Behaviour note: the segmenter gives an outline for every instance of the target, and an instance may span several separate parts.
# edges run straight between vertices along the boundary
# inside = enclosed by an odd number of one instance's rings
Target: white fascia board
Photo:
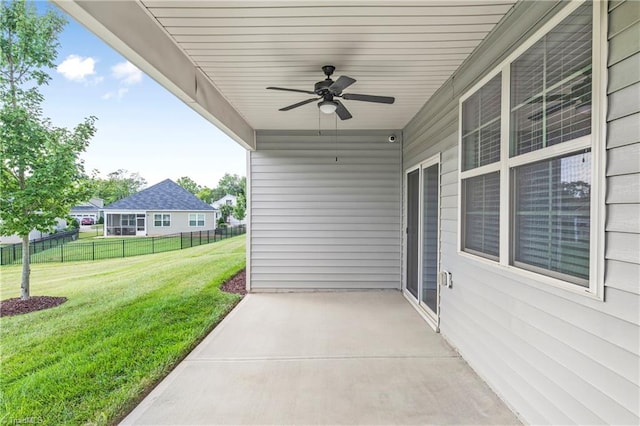
[[[125,57],[132,63],[245,148],[251,150],[255,150],[255,131],[220,93],[206,76],[196,67],[146,11],[138,1],[124,1],[50,0],[57,6],[84,26]]]

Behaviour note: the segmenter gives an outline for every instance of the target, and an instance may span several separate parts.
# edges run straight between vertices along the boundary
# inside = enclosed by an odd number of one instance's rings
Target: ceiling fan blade
[[[356,82],[356,80],[351,78],[347,76],[340,76],[330,87],[329,85],[329,90],[333,93],[341,93],[343,90]]]
[[[265,89],[274,90],[287,91],[301,93],[311,94],[315,94],[315,92],[311,91],[295,89],[284,88],[276,87],[268,87]]]
[[[342,98],[346,100],[353,100],[378,103],[392,104],[396,101],[394,97],[377,96],[349,93],[344,95],[343,93]]]
[[[553,114],[568,107],[575,103],[574,101],[563,101],[563,102],[556,104],[551,105],[546,108],[546,115],[548,116]],[[532,121],[538,121],[542,119],[544,115],[542,110],[535,113],[526,118]]]
[[[312,98],[305,100],[288,106],[280,109],[278,110],[280,111],[287,111],[301,106],[312,102],[317,100],[320,98]]]
[[[346,108],[341,102],[336,100],[337,106],[336,113],[341,120],[346,120],[352,118],[352,116],[348,110]]]

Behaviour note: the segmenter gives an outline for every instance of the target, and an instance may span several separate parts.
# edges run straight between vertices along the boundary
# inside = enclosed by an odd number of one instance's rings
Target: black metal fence
[[[140,237],[108,238],[90,241],[76,241],[72,243],[52,246],[44,250],[32,251],[31,258],[31,263],[56,263],[76,261],[88,261],[113,258],[119,258],[178,250],[216,242],[247,233],[245,226],[233,227],[219,228],[215,230],[201,231],[154,237]],[[21,263],[21,247],[15,248],[15,255],[10,247],[3,247],[1,257],[2,265]],[[4,249],[12,253],[5,255]]]
[[[37,253],[45,251],[62,245],[78,239],[79,229],[58,233],[30,241],[29,246],[29,251],[31,256]],[[22,243],[18,243],[1,247],[0,248],[0,265],[4,265],[17,263],[21,263],[22,259]]]

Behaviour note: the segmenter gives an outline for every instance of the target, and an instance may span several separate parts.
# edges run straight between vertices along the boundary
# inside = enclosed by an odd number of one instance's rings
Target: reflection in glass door
[[[439,244],[438,232],[439,222],[439,164],[437,163],[430,166],[422,168],[422,206],[421,213],[422,221],[422,258],[421,301],[435,316],[438,312],[438,288],[437,283]]]
[[[419,260],[419,211],[420,205],[419,201],[420,197],[420,170],[417,169],[407,173],[407,250],[406,289],[416,298],[418,298]]]

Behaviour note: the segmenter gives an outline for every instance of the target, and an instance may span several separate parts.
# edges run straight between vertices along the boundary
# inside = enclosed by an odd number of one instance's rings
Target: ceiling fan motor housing
[[[315,93],[321,96],[326,92],[328,91],[330,86],[333,84],[333,80],[332,80],[328,78],[328,79],[320,81],[316,83],[315,84],[314,89]]]

